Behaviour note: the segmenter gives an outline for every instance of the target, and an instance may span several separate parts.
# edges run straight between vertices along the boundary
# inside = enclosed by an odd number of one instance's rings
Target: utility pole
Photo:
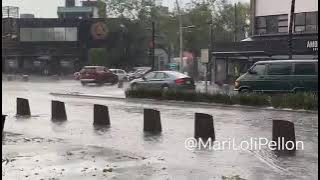
[[[212,78],[212,66],[213,68],[215,67],[215,63],[213,62],[212,61],[213,42],[213,25],[211,21],[209,28],[209,39],[210,37],[209,46],[209,56],[208,54],[209,58],[209,80],[211,85],[214,80],[214,78]]]
[[[183,62],[183,36],[182,21],[182,15],[180,9],[179,3],[178,0],[176,0],[177,8],[179,15],[179,33],[180,39],[179,37],[180,41],[180,64],[179,69],[180,67],[180,72],[182,72]]]
[[[292,31],[294,18],[295,4],[295,0],[292,0],[291,3],[290,17],[289,28],[288,44],[288,58],[289,60],[292,59],[292,39],[293,33]]]
[[[234,6],[234,22],[235,20],[234,24],[235,28],[234,26],[234,42],[237,42],[237,3],[235,3]]]
[[[152,68],[152,70],[156,70],[154,69],[155,67],[154,68],[155,64],[155,23],[156,22],[152,21],[152,34],[151,49],[151,58],[152,64],[151,62]]]

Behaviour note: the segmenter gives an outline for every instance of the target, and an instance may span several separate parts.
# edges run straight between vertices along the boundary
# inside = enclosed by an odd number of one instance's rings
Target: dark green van
[[[241,93],[250,92],[288,92],[309,91],[318,92],[318,60],[272,60],[270,61],[261,61],[257,62],[244,74],[237,79],[235,83],[235,90]]]

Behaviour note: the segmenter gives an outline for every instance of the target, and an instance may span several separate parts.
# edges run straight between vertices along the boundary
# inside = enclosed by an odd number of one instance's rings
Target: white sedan
[[[108,69],[118,76],[118,80],[123,80],[121,81],[127,80],[127,75],[126,71],[125,71],[121,69]]]

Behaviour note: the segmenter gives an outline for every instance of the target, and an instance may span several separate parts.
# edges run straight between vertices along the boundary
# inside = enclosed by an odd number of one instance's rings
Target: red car
[[[117,75],[113,74],[110,70],[103,66],[85,66],[80,72],[80,80],[82,85],[86,85],[88,83],[95,83],[101,85],[105,83],[115,84],[118,82],[118,78]]]

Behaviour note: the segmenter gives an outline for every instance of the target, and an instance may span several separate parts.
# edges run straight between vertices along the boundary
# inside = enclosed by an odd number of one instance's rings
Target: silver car
[[[190,77],[186,75],[179,72],[173,71],[153,71],[146,74],[142,77],[131,81],[130,86],[132,90],[142,89],[153,90],[159,90],[166,91],[170,90],[179,91],[186,91],[184,90],[191,91],[189,90],[194,91],[195,87],[194,80]]]
[[[127,75],[126,71],[125,71],[121,69],[109,69],[109,70],[118,76],[118,80],[120,81],[124,81],[127,80]]]

